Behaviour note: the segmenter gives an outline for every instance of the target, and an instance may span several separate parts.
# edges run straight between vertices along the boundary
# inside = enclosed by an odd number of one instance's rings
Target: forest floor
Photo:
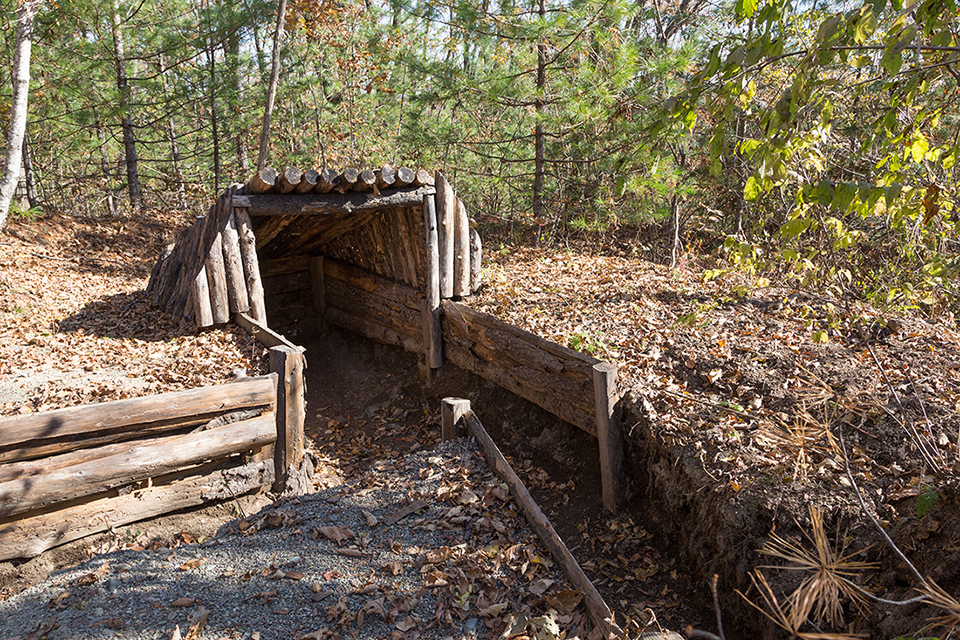
[[[673,270],[635,258],[560,250],[509,248],[487,255],[484,291],[470,304],[537,334],[619,365],[622,390],[630,390],[656,426],[655,438],[675,461],[693,459],[702,474],[702,486],[681,489],[713,496],[759,526],[760,534],[738,539],[749,568],[780,562],[755,553],[775,533],[796,541],[794,548],[771,546],[802,563],[822,550],[834,570],[851,571],[850,580],[875,594],[894,599],[915,596],[920,585],[903,562],[896,562],[852,493],[855,484],[868,507],[921,573],[954,594],[960,587],[960,498],[956,490],[960,389],[960,338],[952,321],[935,322],[919,314],[886,315],[867,306],[800,289],[727,274],[710,280],[706,266],[688,262]],[[308,350],[309,436],[323,463],[316,479],[319,487],[360,477],[377,462],[435,444],[438,394],[470,395],[479,413],[615,611],[643,621],[651,610],[665,626],[713,628],[705,567],[687,567],[645,512],[650,498],[639,486],[634,509],[610,519],[599,507],[599,474],[587,436],[476,379],[441,375],[429,393],[423,392],[411,358],[383,347],[347,345],[332,331]],[[159,248],[187,220],[163,215],[101,221],[60,218],[15,223],[0,239],[0,416],[213,384],[232,378],[237,368],[253,374],[264,369],[263,351],[241,330],[229,327],[198,333],[154,309],[143,290]],[[838,611],[824,611],[820,627],[890,638],[903,633],[948,633],[928,622],[935,616],[953,614],[946,627],[960,620],[949,601],[941,608],[856,605],[844,596]],[[796,571],[765,569],[781,601],[800,581]],[[810,505],[824,513],[824,535],[818,535]],[[858,561],[879,561],[879,568],[846,564]],[[746,594],[760,604],[763,597],[755,589]]]

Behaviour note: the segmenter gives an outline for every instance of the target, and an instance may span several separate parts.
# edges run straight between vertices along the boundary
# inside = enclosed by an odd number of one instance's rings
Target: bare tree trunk
[[[29,135],[25,131],[23,142],[23,166],[26,185],[27,198],[30,208],[35,208],[39,206],[39,200],[37,190],[37,185],[34,174],[31,150],[29,140]]]
[[[211,114],[212,138],[213,143],[214,165],[215,193],[219,193],[220,189],[220,177],[221,173],[220,154],[220,144],[218,130],[218,117],[216,103],[216,77],[215,52],[212,33],[211,32],[208,51],[209,79],[209,99]]]
[[[173,174],[177,181],[177,192],[180,206],[186,209],[185,183],[185,179],[182,168],[182,161],[177,140],[175,121],[172,112],[167,121],[167,131],[170,147],[171,160],[173,167]],[[165,101],[169,101],[170,97],[166,77],[167,68],[165,59],[162,55],[159,62],[160,70],[161,90]]]
[[[546,78],[546,45],[542,40],[537,43],[537,57],[538,61],[536,85],[537,91],[535,106],[537,121],[535,129],[535,167],[533,193],[533,213],[535,224],[542,225],[545,152],[544,145],[544,131],[541,119],[544,103],[544,93]],[[545,0],[539,0],[538,13],[542,21],[545,15]],[[538,242],[541,234],[538,230]]]
[[[119,0],[113,0],[112,32],[118,92],[120,96],[122,119],[121,125],[124,148],[129,196],[131,205],[137,212],[142,210],[141,194],[138,171],[138,161],[136,147],[135,134],[132,122],[132,104],[131,91],[127,76],[124,44],[121,29]]]
[[[271,73],[266,106],[264,113],[257,167],[258,172],[266,167],[269,145],[270,125],[279,75],[280,55],[280,42],[283,34],[286,0],[279,0],[277,22],[273,44]]]
[[[3,177],[0,181],[0,231],[5,227],[9,212],[10,203],[16,190],[21,170],[26,122],[30,76],[29,72],[34,19],[41,5],[41,0],[28,0],[21,4],[17,12],[17,32],[12,73],[13,81],[10,118],[6,142],[6,150],[3,171]]]

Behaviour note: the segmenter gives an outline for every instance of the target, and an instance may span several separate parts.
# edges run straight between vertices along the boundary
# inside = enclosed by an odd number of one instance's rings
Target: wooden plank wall
[[[0,560],[31,557],[47,549],[114,527],[203,503],[242,494],[272,484],[276,473],[271,451],[277,438],[277,374],[272,374],[223,385],[0,419]]]
[[[309,260],[305,255],[292,258],[261,262],[261,273],[264,291],[264,303],[270,314],[270,327],[299,344],[303,344],[316,334],[316,326],[311,288],[312,281],[309,266]]]
[[[593,378],[593,368],[599,360],[554,343],[457,302],[443,300],[443,346],[445,359],[461,368],[476,374],[524,398],[593,435],[597,436],[596,408]]]

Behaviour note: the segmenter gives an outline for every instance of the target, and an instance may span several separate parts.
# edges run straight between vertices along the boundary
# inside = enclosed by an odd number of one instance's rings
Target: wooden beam
[[[426,235],[425,242],[426,255],[425,274],[426,285],[425,290],[426,298],[423,310],[423,339],[427,366],[433,370],[443,366],[443,338],[441,322],[442,308],[441,309],[437,218],[436,213],[436,195],[425,195],[423,202],[424,219]]]
[[[320,173],[313,169],[308,169],[303,172],[300,181],[294,189],[294,193],[299,194],[307,193],[313,191],[318,185]]]
[[[139,426],[191,415],[223,412],[258,406],[273,406],[275,401],[273,375],[248,378],[232,383],[136,398],[74,407],[39,413],[0,418],[0,449],[4,450],[36,441],[59,439],[81,440],[86,434]]]
[[[451,298],[454,294],[455,232],[455,225],[457,205],[456,197],[450,185],[441,173],[437,171],[436,178],[436,213],[438,236],[439,276],[440,298]]]
[[[603,362],[593,366],[594,395],[595,393],[597,434],[599,442],[599,449],[602,485],[602,499],[605,507],[610,511],[615,513],[619,511],[624,501],[623,472],[623,441],[616,407],[619,397],[617,386],[617,366]]]
[[[0,517],[20,513],[63,501],[96,494],[116,487],[172,472],[210,460],[215,460],[259,448],[276,440],[276,417],[271,411],[259,417],[196,433],[151,439],[148,444],[135,444],[124,452],[46,472],[38,477],[22,478],[0,483]]]
[[[122,495],[107,495],[85,503],[68,506],[46,513],[20,518],[0,525],[0,561],[34,557],[49,549],[124,525],[214,501],[228,500],[272,484],[274,475],[273,461],[254,462],[239,466],[232,460],[228,463],[218,463],[152,479],[146,486]]]
[[[277,346],[270,349],[270,370],[278,375],[275,466],[274,492],[281,493],[288,488],[288,480],[299,470],[304,454],[305,393],[303,375],[306,362],[302,351],[285,346]]]
[[[264,168],[257,173],[248,180],[244,187],[244,194],[261,194],[266,193],[275,187],[278,175],[277,171],[272,168]]]
[[[416,177],[416,173],[408,167],[399,167],[396,172],[396,179],[395,186],[402,187],[412,184]]]
[[[288,347],[303,352],[305,348],[294,344],[282,335],[263,325],[245,313],[240,312],[233,315],[233,319],[236,324],[244,329],[254,337],[261,344],[269,348],[280,346]]]
[[[522,481],[513,470],[474,412],[470,411],[465,414],[466,425],[483,449],[487,464],[501,480],[507,484],[511,495],[523,511],[529,525],[548,549],[556,562],[573,587],[581,593],[588,612],[596,625],[607,639],[625,637],[623,631],[617,625],[609,608],[596,588],[585,574],[575,558],[557,533],[550,521],[535,502]]]
[[[445,397],[441,403],[441,435],[442,441],[452,440],[457,437],[457,426],[470,410],[470,401],[466,399],[462,399],[453,397]]]
[[[191,295],[193,306],[195,322],[198,328],[202,328],[212,326],[214,322],[209,293],[209,286],[205,267],[201,266],[192,284]]]
[[[213,237],[206,259],[205,266],[208,282],[213,319],[214,324],[222,324],[228,322],[230,315],[225,268],[222,250],[222,234],[218,231]],[[207,224],[213,224],[214,220],[209,220]]]
[[[395,207],[421,206],[424,195],[433,191],[433,187],[408,187],[390,191],[381,195],[370,192],[356,192],[289,196],[267,194],[249,196],[250,205],[249,212],[252,217],[271,216],[315,215],[328,215],[373,212]]]
[[[231,211],[222,233],[222,245],[228,295],[229,308],[232,313],[245,312],[250,309],[249,298],[240,245],[239,226],[235,212]]]
[[[315,193],[327,193],[334,189],[339,184],[340,178],[338,173],[333,168],[324,168],[321,173],[317,184],[315,188]]]
[[[267,322],[264,299],[264,294],[259,266],[259,260],[256,249],[257,239],[254,233],[249,215],[245,208],[236,208],[235,212],[237,217],[240,245],[251,316],[258,322],[266,326]]]
[[[482,285],[482,241],[476,228],[472,227],[470,229],[470,289],[471,293],[476,293]]]
[[[453,284],[453,295],[459,297],[469,296],[471,292],[470,285],[471,268],[470,263],[470,234],[469,219],[463,202],[458,197],[454,225],[454,261]]]
[[[313,295],[314,309],[316,317],[316,322],[318,330],[323,331],[324,317],[326,305],[326,292],[324,274],[324,256],[310,256],[311,291]]]
[[[412,353],[423,353],[423,346],[422,339],[409,336],[375,322],[355,316],[342,310],[329,306],[326,310],[326,320],[333,324],[381,343],[399,346]]]

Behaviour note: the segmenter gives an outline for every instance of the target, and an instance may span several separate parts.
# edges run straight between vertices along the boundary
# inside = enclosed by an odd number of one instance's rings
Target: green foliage
[[[938,497],[938,494],[933,487],[925,486],[922,491],[918,494],[916,503],[917,517],[922,518],[928,513],[935,503]]]

